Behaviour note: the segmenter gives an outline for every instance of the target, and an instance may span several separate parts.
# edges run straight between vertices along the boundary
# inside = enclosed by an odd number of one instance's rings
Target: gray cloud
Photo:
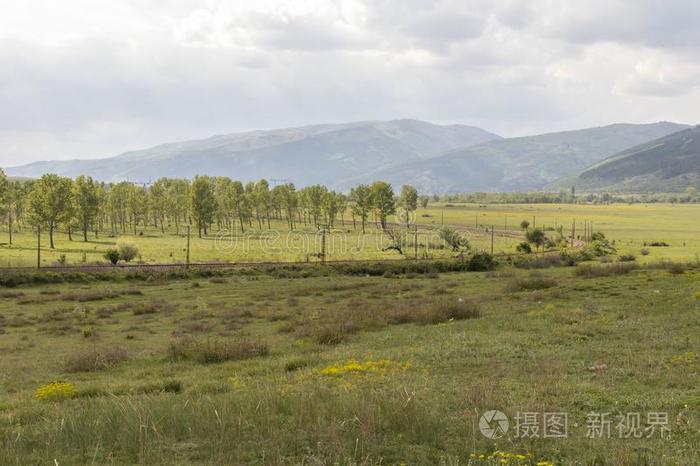
[[[698,121],[700,57],[697,53],[699,8],[693,1],[595,1],[575,3],[562,0],[335,0],[228,2],[213,0],[125,1],[106,11],[97,0],[72,0],[35,8],[34,0],[7,5],[0,20],[0,167],[41,159],[105,156],[158,143],[249,129],[356,120],[413,117],[445,123],[458,122],[477,125],[509,136],[625,121],[675,120],[692,123]]]

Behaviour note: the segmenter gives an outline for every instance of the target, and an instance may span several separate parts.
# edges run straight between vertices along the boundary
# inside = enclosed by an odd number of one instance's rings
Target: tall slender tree
[[[350,198],[353,203],[351,207],[353,214],[361,219],[362,232],[364,235],[366,222],[372,209],[372,191],[369,185],[361,184],[351,190]]]
[[[211,178],[206,176],[196,176],[192,183],[190,195],[190,208],[191,214],[198,228],[198,234],[201,239],[203,231],[206,236],[208,233],[208,226],[212,223],[216,209],[216,201]]]
[[[410,215],[417,210],[418,202],[418,195],[417,190],[413,187],[409,185],[403,185],[401,191],[399,199],[399,204],[405,219],[406,226],[407,230],[409,227]]]
[[[28,201],[30,221],[34,226],[46,226],[49,233],[50,248],[54,250],[54,231],[59,224],[70,220],[72,195],[72,181],[68,178],[64,178],[54,174],[45,174],[34,185],[32,190],[29,194]]]
[[[98,208],[98,191],[94,179],[82,175],[77,177],[73,184],[73,194],[76,219],[83,234],[83,241],[88,242],[88,232],[90,228],[97,220]]]
[[[380,222],[382,229],[386,230],[388,217],[396,213],[396,208],[393,189],[390,184],[382,181],[375,181],[371,186],[372,205]]]

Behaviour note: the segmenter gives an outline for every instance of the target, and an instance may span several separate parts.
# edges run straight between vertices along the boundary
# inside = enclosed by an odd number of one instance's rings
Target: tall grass
[[[0,429],[0,465],[44,464],[47,458],[56,458],[59,464],[194,464],[206,458],[206,464],[348,464],[400,463],[407,453],[391,446],[403,443],[414,445],[413,459],[436,463],[439,459],[434,451],[447,437],[441,433],[447,425],[428,399],[417,397],[412,386],[401,385],[375,388],[359,387],[351,391],[337,391],[320,383],[305,386],[303,391],[288,392],[273,384],[261,384],[253,390],[192,398],[181,395],[155,395],[87,398],[42,407],[44,413],[23,425],[20,436],[5,424]]]

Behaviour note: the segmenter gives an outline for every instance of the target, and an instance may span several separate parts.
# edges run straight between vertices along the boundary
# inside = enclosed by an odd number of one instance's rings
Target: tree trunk
[[[50,222],[49,225],[49,233],[50,245],[50,249],[54,249],[54,245],[53,234],[54,227],[53,222]]]
[[[84,222],[83,225],[83,236],[84,242],[87,242],[88,240],[87,234],[88,230],[88,226],[87,222]]]
[[[69,224],[68,228],[68,232],[67,230],[68,236],[69,241],[72,241],[72,228]]]

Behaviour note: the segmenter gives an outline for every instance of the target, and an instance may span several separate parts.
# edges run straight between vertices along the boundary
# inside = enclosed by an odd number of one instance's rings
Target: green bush
[[[137,257],[139,251],[137,247],[133,243],[123,240],[119,240],[117,243],[117,247],[119,254],[119,258],[125,262],[129,262]]]
[[[528,254],[532,253],[532,249],[529,243],[527,242],[520,242],[516,247],[516,251],[520,253]]]
[[[113,248],[110,248],[105,252],[104,257],[106,259],[113,265],[116,265],[120,259],[120,254],[118,250]]]

